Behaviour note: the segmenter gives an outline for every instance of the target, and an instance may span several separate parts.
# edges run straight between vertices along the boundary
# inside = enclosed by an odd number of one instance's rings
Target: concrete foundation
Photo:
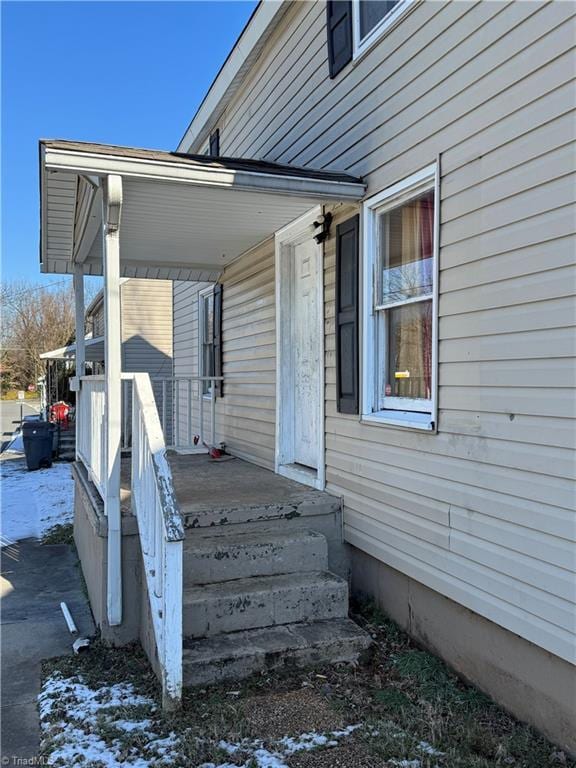
[[[140,639],[140,600],[134,598],[141,594],[141,557],[136,520],[127,509],[123,509],[122,520],[122,572],[123,594],[123,623],[119,626],[110,626],[107,619],[106,593],[107,589],[107,520],[104,514],[103,503],[93,484],[89,481],[85,468],[79,463],[72,464],[75,487],[74,537],[84,577],[95,622],[101,633],[103,639],[113,645],[124,645]]]
[[[442,658],[460,675],[485,692],[519,719],[532,725],[560,747],[572,754],[576,754],[576,668],[570,664],[445,597],[351,546],[352,590],[358,596],[367,595],[373,597],[381,609],[404,629],[418,642]]]

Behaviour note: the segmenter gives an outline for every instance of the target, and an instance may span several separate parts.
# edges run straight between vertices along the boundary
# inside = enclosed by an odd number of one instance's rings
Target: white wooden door
[[[317,282],[319,278],[315,243],[309,236],[304,242],[295,244],[293,250],[293,261],[291,321],[293,403],[292,404],[293,426],[293,462],[317,470],[319,464],[318,447],[319,443],[318,434],[320,427],[320,353],[321,349],[319,307]]]

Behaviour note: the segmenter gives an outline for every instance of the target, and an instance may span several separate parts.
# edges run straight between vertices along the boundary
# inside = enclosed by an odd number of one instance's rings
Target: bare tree
[[[41,353],[68,344],[74,337],[75,321],[74,296],[71,281],[55,286],[48,286],[22,281],[3,284],[0,297],[2,315],[1,334],[2,360],[2,379],[9,382],[11,386],[26,387],[31,384],[35,384],[42,369]]]

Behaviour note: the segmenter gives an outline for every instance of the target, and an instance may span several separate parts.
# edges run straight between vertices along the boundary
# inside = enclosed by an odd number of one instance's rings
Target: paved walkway
[[[80,572],[74,550],[68,545],[41,545],[35,540],[24,540],[2,548],[0,590],[2,599],[1,628],[2,632],[1,689],[1,766],[21,765],[37,756],[40,736],[37,707],[37,696],[40,691],[41,660],[71,653],[74,638],[69,632],[60,608],[60,601],[66,601],[82,637],[94,633],[92,618],[81,584]]]

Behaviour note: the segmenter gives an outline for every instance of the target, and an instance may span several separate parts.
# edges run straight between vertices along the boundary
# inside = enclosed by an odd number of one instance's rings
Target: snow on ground
[[[73,482],[70,463],[54,463],[51,468],[28,472],[24,458],[11,458],[0,461],[0,541],[3,546],[28,537],[39,538],[54,525],[73,522]]]
[[[87,685],[80,675],[65,677],[57,671],[47,678],[38,698],[42,733],[42,750],[48,753],[47,765],[68,766],[96,763],[107,768],[119,768],[123,765],[132,768],[156,768],[186,764],[181,748],[187,737],[186,729],[179,734],[173,732],[163,737],[155,732],[154,717],[157,711],[153,700],[138,693],[131,684],[122,683],[94,689]],[[233,743],[222,740],[213,744],[232,757],[239,754],[247,760],[241,765],[236,762],[203,763],[196,768],[288,768],[285,759],[299,751],[335,746],[363,725],[355,724],[339,730],[326,733],[304,733],[297,737],[286,737],[266,742],[248,739]],[[124,734],[143,736],[138,747],[126,745],[120,737]]]

